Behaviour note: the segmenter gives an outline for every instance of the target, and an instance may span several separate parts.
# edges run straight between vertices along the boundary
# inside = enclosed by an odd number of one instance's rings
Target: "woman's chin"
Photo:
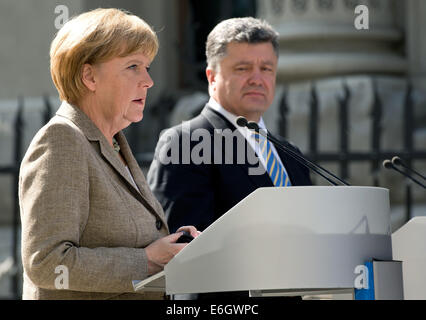
[[[139,114],[132,115],[132,116],[127,118],[127,120],[131,123],[129,124],[134,123],[140,122],[143,118],[143,114],[142,112]]]
[[[140,122],[143,118],[143,113],[141,113],[137,120],[133,121],[134,122]]]

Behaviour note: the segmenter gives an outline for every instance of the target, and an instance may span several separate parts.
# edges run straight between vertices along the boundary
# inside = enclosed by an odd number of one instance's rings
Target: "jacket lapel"
[[[214,129],[221,129],[219,130],[231,129],[232,131],[237,130],[238,139],[243,139],[245,142],[245,148],[251,148],[251,147],[237,129],[235,125],[233,124],[219,113],[214,110],[213,110],[207,103],[201,114],[210,122]],[[259,175],[249,174],[249,169],[255,167],[253,164],[253,166],[248,163],[247,152],[244,163],[240,164],[235,164],[238,158],[237,152],[237,148],[233,147],[233,161],[234,165],[238,167],[244,171],[244,176],[247,176],[249,181],[257,188],[261,187],[270,186],[274,186],[266,171],[262,174]],[[262,166],[257,154],[255,152],[255,155],[258,161],[256,166]],[[222,146],[218,146],[219,148]]]
[[[137,163],[131,152],[130,148],[123,133],[119,132],[116,137],[120,145],[123,156],[128,164],[130,170],[139,189],[138,191],[133,184],[125,166],[119,158],[112,147],[108,143],[105,137],[102,133],[90,119],[87,115],[78,108],[67,103],[63,102],[56,114],[66,118],[73,122],[85,135],[88,140],[99,144],[99,150],[101,155],[107,163],[111,165],[111,166],[125,182],[130,191],[135,197],[140,202],[153,214],[163,220],[163,217],[155,209],[155,205],[152,198],[151,193],[147,188],[147,184]]]
[[[139,190],[136,190],[128,178],[127,180],[127,181],[136,193],[135,192],[135,196],[146,206],[152,208],[152,210],[156,212],[155,208],[157,207],[154,196],[149,188],[148,184],[137,162],[132,153],[129,145],[125,136],[121,131],[116,136],[117,141],[120,145],[121,152],[128,165],[130,171]],[[128,174],[126,170],[126,176],[128,177]],[[162,223],[166,223],[165,219]]]
[[[100,147],[100,152],[103,157],[117,172],[126,182],[129,188],[133,191],[137,191],[134,186],[126,169],[125,166],[108,143],[105,138],[103,139],[98,140]],[[119,141],[120,145],[122,144]]]

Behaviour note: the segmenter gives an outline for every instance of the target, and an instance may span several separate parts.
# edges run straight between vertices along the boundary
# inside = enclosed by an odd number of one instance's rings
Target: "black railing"
[[[19,170],[23,155],[23,149],[24,143],[23,139],[24,135],[25,123],[23,115],[25,106],[24,103],[24,99],[21,95],[17,101],[17,110],[13,128],[14,130],[13,135],[14,139],[13,148],[13,157],[14,163],[8,166],[0,166],[0,174],[12,176],[13,186],[13,205],[12,228],[11,251],[10,255],[13,260],[13,266],[11,269],[11,287],[12,299],[20,299],[21,295],[21,291],[20,283],[22,278],[20,274],[21,270],[20,271],[21,260],[19,247],[20,239],[20,214],[18,188],[19,182]],[[43,96],[44,103],[43,116],[43,124],[47,123],[50,119],[52,115],[52,108],[48,96]],[[10,297],[1,297],[5,299]]]
[[[323,152],[318,151],[318,142],[319,132],[318,125],[319,113],[318,90],[313,82],[311,86],[309,114],[309,138],[308,149],[305,153],[308,159],[316,162],[335,163],[339,163],[339,175],[345,180],[350,178],[348,169],[351,163],[358,162],[369,162],[371,165],[371,174],[374,186],[380,186],[379,173],[382,169],[382,164],[384,160],[398,156],[403,159],[406,164],[411,165],[414,160],[426,160],[426,148],[422,150],[416,150],[414,147],[414,132],[415,128],[414,121],[414,113],[413,92],[412,85],[408,83],[405,95],[403,117],[402,121],[403,133],[403,147],[399,150],[384,150],[381,145],[381,141],[383,130],[383,109],[382,102],[379,96],[377,86],[377,82],[373,80],[374,101],[371,114],[372,125],[371,132],[370,150],[365,152],[350,151],[349,144],[350,129],[349,108],[351,93],[347,84],[343,82],[343,95],[335,97],[338,101],[339,129],[338,135],[340,139],[339,150],[335,152]],[[279,108],[280,116],[280,135],[285,138],[288,137],[288,123],[290,120],[288,103],[287,98],[289,93],[285,90],[281,99]],[[405,187],[405,207],[407,222],[412,216],[412,188],[411,183],[407,183]]]
[[[11,255],[13,259],[12,279],[11,283],[12,287],[11,289],[15,299],[17,299],[20,291],[19,288],[19,272],[18,267],[20,264],[18,254],[19,232],[20,221],[19,214],[18,188],[19,180],[19,168],[22,158],[23,130],[24,125],[23,120],[24,100],[22,96],[18,98],[18,108],[15,123],[15,128],[14,159],[15,164],[11,169],[13,175],[14,189],[14,202],[12,230],[12,253]]]

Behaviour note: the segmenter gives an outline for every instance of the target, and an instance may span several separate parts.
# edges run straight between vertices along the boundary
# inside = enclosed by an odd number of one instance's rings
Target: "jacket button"
[[[157,230],[160,230],[163,224],[161,220],[156,220],[156,226]]]

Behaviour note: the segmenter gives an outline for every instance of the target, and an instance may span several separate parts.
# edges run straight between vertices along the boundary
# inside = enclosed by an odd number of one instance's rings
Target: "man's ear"
[[[216,73],[213,69],[209,68],[206,69],[206,74],[209,85],[210,86],[212,86],[215,82]]]
[[[210,97],[215,95],[216,87],[216,78],[217,74],[215,70],[208,68],[206,70],[206,74],[208,82],[208,89]]]
[[[88,89],[90,91],[94,92],[96,89],[96,84],[95,77],[94,73],[95,71],[93,66],[89,64],[84,64],[82,68],[82,81]]]

